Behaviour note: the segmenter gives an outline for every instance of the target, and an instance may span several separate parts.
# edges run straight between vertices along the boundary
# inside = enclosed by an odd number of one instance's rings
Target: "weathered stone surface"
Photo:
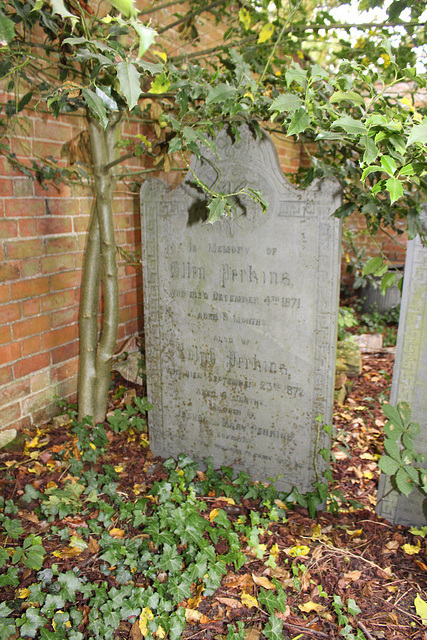
[[[421,425],[421,433],[417,436],[415,444],[417,452],[427,454],[427,249],[418,237],[408,243],[396,353],[390,401],[394,406],[403,401],[408,403],[412,409],[412,419]],[[389,492],[391,486],[387,477],[382,473],[379,484],[377,513],[392,522],[405,525],[427,525],[427,514],[423,510],[424,494],[416,490],[407,498],[394,491]],[[427,209],[423,214],[424,227],[427,233]]]
[[[10,443],[16,438],[17,434],[17,433],[16,429],[8,429],[6,430],[0,431],[0,449],[4,447]]]
[[[144,311],[146,335],[146,360],[148,397],[154,408],[149,414],[150,444],[155,455],[175,456],[183,452],[200,461],[212,455],[215,466],[227,465],[250,473],[256,479],[280,478],[275,485],[284,490],[295,485],[305,492],[315,478],[313,462],[317,449],[329,444],[316,419],[321,414],[327,423],[331,420],[334,383],[340,252],[340,221],[330,216],[341,202],[336,182],[315,183],[305,192],[295,189],[281,173],[273,143],[265,134],[260,140],[244,127],[240,141],[234,141],[222,131],[217,143],[220,158],[204,149],[200,160],[193,159],[191,169],[210,189],[230,193],[247,186],[260,190],[270,206],[266,214],[248,197],[237,197],[239,215],[207,225],[205,196],[190,172],[180,187],[172,191],[161,181],[147,181],[141,189],[144,272]]]
[[[360,375],[362,371],[361,351],[359,345],[351,339],[346,341],[338,341],[337,346],[336,369],[336,373],[344,373],[349,377],[356,377]]]

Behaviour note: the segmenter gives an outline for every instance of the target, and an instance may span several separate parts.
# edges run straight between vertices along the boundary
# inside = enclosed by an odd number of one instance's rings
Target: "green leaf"
[[[416,528],[414,527],[409,529],[409,532],[414,535],[424,538],[427,536],[427,526],[425,526],[420,528]]]
[[[162,74],[158,74],[155,78],[150,87],[149,92],[155,94],[160,94],[167,93],[171,85],[170,80]]]
[[[237,91],[238,90],[234,87],[224,83],[220,83],[220,84],[212,88],[209,93],[206,99],[206,105],[208,106],[212,104],[221,103],[235,98]]]
[[[125,98],[129,108],[131,110],[136,106],[141,92],[140,81],[140,74],[132,63],[125,61],[116,64],[117,76],[120,84],[120,88]]]
[[[0,45],[3,46],[8,45],[13,39],[15,37],[14,22],[5,16],[1,10],[0,13]]]
[[[403,194],[403,186],[399,179],[391,177],[386,181],[386,188],[390,195],[391,204],[398,200]]]
[[[387,155],[383,155],[381,158],[381,165],[383,169],[389,176],[393,176],[397,170],[397,166],[395,161],[392,157]]]
[[[335,121],[332,126],[333,128],[340,127],[344,129],[348,134],[353,135],[360,135],[365,134],[367,130],[365,126],[361,121],[353,119],[351,116],[342,116]]]
[[[35,638],[37,633],[38,629],[46,624],[47,620],[43,617],[39,615],[38,609],[31,607],[26,610],[24,617],[25,623],[20,627],[20,636],[26,636],[31,638]]]
[[[340,90],[333,93],[329,100],[332,104],[338,102],[347,100],[355,104],[364,105],[365,103],[363,97],[356,93],[352,91],[346,92]]]
[[[294,81],[301,85],[301,86],[305,87],[307,83],[306,80],[307,74],[307,70],[303,69],[298,63],[293,62],[290,68],[286,72],[285,77],[288,88]]]
[[[353,598],[349,598],[347,604],[347,610],[349,614],[349,615],[353,616],[357,615],[361,613],[361,609],[358,606]]]
[[[415,125],[412,129],[408,138],[407,145],[408,146],[414,143],[418,143],[427,144],[427,124],[423,124],[421,125]]]
[[[388,454],[395,460],[400,464],[401,462],[400,450],[398,445],[396,441],[388,439],[386,439],[384,443],[384,447]]]
[[[378,155],[378,149],[373,139],[367,136],[366,137],[366,141],[364,142],[365,136],[362,136],[361,141],[362,145],[365,142],[365,150],[363,157],[363,163],[370,165],[373,161],[374,162]]]
[[[137,13],[133,0],[109,0],[110,4],[123,14],[124,16],[128,17],[136,15]]]
[[[417,615],[419,615],[421,619],[423,625],[427,626],[427,602],[422,599],[418,593],[415,599],[414,603]]]
[[[364,266],[362,271],[362,275],[364,276],[372,274],[375,274],[383,265],[383,259],[379,256],[378,256],[368,260],[368,261]]]
[[[287,133],[288,136],[292,135],[296,135],[304,131],[310,124],[310,117],[307,111],[304,108],[300,108],[293,114]]]
[[[280,113],[285,112],[293,112],[302,106],[303,102],[301,98],[294,94],[289,93],[285,93],[280,95],[274,100],[272,104],[269,108],[270,111],[276,111]]]
[[[384,454],[379,460],[378,465],[382,472],[389,476],[393,476],[397,472],[400,467],[400,464],[390,457]]]
[[[406,496],[409,496],[415,488],[413,480],[410,477],[406,472],[404,468],[400,468],[395,477],[396,484],[398,490]]]
[[[390,404],[385,404],[382,406],[382,410],[385,415],[400,431],[404,430],[405,426],[402,420],[402,418],[399,412],[395,407]]]
[[[385,295],[386,291],[394,284],[395,284],[397,277],[395,272],[390,272],[386,274],[385,274],[382,279],[381,281],[380,288],[381,295]]]
[[[65,6],[63,0],[49,0],[49,4],[51,5],[53,14],[59,14],[63,21],[68,18],[71,21],[73,29],[75,25],[79,20],[78,17],[68,11]]]
[[[361,177],[362,183],[366,178],[367,176],[374,172],[382,171],[382,168],[376,165],[371,165],[367,167],[366,167],[363,172]]]
[[[139,41],[138,58],[142,58],[142,57],[153,43],[157,34],[155,30],[150,27],[147,27],[138,21],[133,21],[132,25],[138,35]]]
[[[283,621],[278,618],[275,614],[271,615],[267,624],[264,628],[263,633],[266,636],[267,640],[283,640]]]
[[[209,211],[209,222],[212,224],[217,221],[223,216],[225,215],[225,202],[224,198],[215,197],[217,198],[212,199],[207,206]]]
[[[100,122],[101,126],[105,129],[108,125],[108,119],[106,113],[106,109],[104,104],[101,98],[94,92],[86,87],[82,89],[82,94],[85,101],[88,107],[91,112]]]

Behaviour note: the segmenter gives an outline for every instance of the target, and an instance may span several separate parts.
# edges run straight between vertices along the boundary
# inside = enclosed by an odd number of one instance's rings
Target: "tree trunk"
[[[79,320],[80,328],[80,351],[78,393],[79,421],[88,416],[92,416],[94,424],[101,422],[105,419],[112,360],[116,343],[119,311],[118,281],[112,205],[113,197],[114,181],[110,171],[104,168],[114,160],[115,132],[120,120],[115,120],[104,130],[97,121],[90,119],[89,124],[90,143],[94,176],[94,206],[91,218],[87,247],[84,261],[81,304]],[[104,308],[101,333],[98,340],[98,324],[100,285],[102,281]]]

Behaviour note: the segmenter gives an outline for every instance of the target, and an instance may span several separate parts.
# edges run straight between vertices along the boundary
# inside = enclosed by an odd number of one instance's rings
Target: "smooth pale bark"
[[[83,271],[81,307],[79,320],[80,324],[80,350],[78,390],[79,420],[87,416],[91,416],[95,425],[105,419],[111,371],[111,365],[117,337],[119,309],[118,280],[113,215],[113,198],[114,180],[110,171],[105,167],[114,160],[115,132],[119,123],[118,118],[104,130],[96,120],[89,120],[89,132],[94,178],[94,209],[92,214]],[[101,281],[103,286],[104,309],[101,332],[98,340],[99,295]]]

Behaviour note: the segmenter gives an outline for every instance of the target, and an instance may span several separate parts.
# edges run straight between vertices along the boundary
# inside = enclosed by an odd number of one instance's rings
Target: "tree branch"
[[[199,8],[199,9],[187,14],[183,17],[168,25],[158,31],[159,36],[164,33],[164,32],[177,26],[190,20],[203,12],[207,12],[216,7],[224,4],[223,0],[217,0],[208,6]]]

